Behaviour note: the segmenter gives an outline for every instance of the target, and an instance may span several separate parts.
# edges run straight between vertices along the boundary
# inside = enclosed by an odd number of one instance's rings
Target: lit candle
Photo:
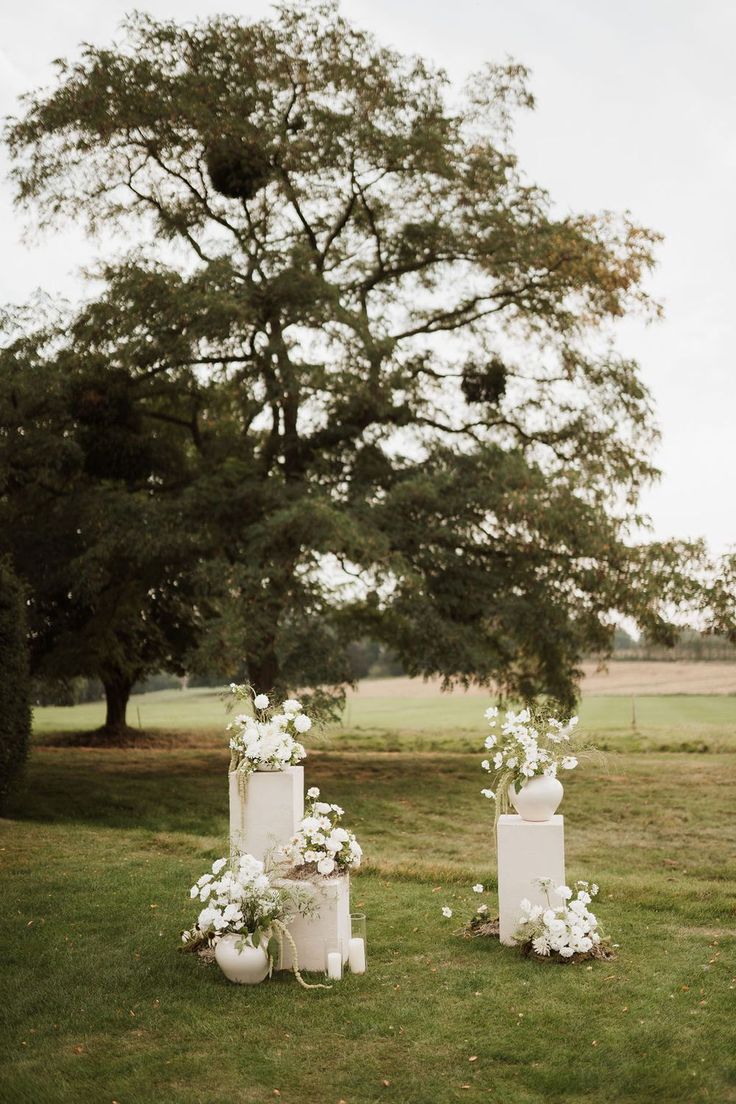
[[[339,951],[329,952],[327,959],[327,975],[330,980],[340,980],[342,977],[342,957]]]
[[[349,942],[349,964],[351,972],[355,974],[365,974],[366,968],[365,943],[363,939],[358,937],[352,937]]]

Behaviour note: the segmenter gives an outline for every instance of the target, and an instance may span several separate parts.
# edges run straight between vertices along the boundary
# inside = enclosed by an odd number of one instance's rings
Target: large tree
[[[139,404],[153,403],[188,437],[195,473],[188,503],[202,543],[200,583],[220,606],[208,637],[210,656],[243,655],[256,685],[339,683],[347,677],[344,640],[358,629],[392,645],[411,674],[494,682],[525,695],[545,691],[570,701],[580,654],[610,646],[615,616],[626,613],[657,639],[670,639],[668,604],[678,593],[685,548],[631,544],[640,487],[654,476],[651,402],[635,366],[610,346],[610,324],[632,309],[656,310],[641,288],[657,237],[625,217],[556,214],[546,193],[526,180],[509,145],[510,114],[532,104],[522,66],[487,66],[457,94],[439,69],[382,47],[329,4],[280,5],[273,19],[248,23],[225,16],[186,26],[134,15],[114,48],[84,47],[80,61],[59,63],[56,86],[26,98],[23,115],[7,128],[19,197],[43,222],[72,217],[99,231],[135,237],[136,251],[104,268],[105,289],[84,311],[63,353],[135,379]],[[145,395],[152,380],[170,389],[168,412]]]
[[[161,385],[141,395],[141,385],[120,367],[98,360],[90,350],[76,355],[85,314],[65,325],[50,316],[42,329],[5,318],[5,341],[0,343],[0,551],[9,554],[27,585],[30,656],[35,676],[67,681],[79,675],[98,677],[104,685],[107,707],[105,733],[114,740],[125,734],[127,701],[134,682],[161,668],[183,672],[183,659],[196,641],[202,610],[197,604],[192,563],[197,551],[187,522],[185,500],[189,482],[188,441],[172,423],[175,396],[166,396],[163,421],[157,417],[156,404],[161,405]],[[44,311],[41,303],[33,313],[36,323]]]

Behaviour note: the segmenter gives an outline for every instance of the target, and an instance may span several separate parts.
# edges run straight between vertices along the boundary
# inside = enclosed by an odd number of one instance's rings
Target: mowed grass
[[[456,931],[479,900],[468,888],[478,880],[495,887],[491,805],[482,798],[477,753],[314,750],[307,761],[306,780],[343,805],[366,850],[366,867],[353,881],[353,904],[369,915],[369,973],[347,978],[330,992],[304,992],[286,974],[255,988],[232,987],[217,970],[176,952],[179,931],[194,918],[187,887],[227,845],[226,751],[206,745],[117,750],[36,746],[25,786],[1,827],[5,932],[1,975],[4,1060],[0,1099],[11,1104],[68,1104],[88,1101],[127,1104],[240,1104],[278,1100],[294,1104],[441,1104],[458,1101],[503,1104],[590,1104],[603,1102],[724,1102],[736,1100],[733,1014],[736,980],[733,880],[736,875],[736,823],[733,814],[736,755],[724,753],[615,752],[566,777],[565,812],[568,878],[588,877],[602,884],[597,913],[621,946],[616,962],[564,967],[530,962],[492,940],[465,941]],[[440,916],[445,902],[456,910],[452,922]]]
[[[419,685],[415,693],[406,693],[406,679],[388,679],[365,683],[349,695],[341,723],[306,741],[313,747],[364,750],[441,750],[472,751],[482,742],[483,710],[495,699],[479,691],[444,694],[436,687]],[[728,751],[736,746],[736,695],[650,695],[634,696],[589,694],[580,703],[581,726],[601,749],[711,751]],[[220,743],[227,718],[227,694],[224,689],[170,690],[132,696],[128,712],[129,724],[146,732],[197,734],[197,743]],[[47,707],[34,709],[34,733],[43,742],[59,733],[78,733],[94,729],[104,722],[104,705],[100,702],[70,707]]]

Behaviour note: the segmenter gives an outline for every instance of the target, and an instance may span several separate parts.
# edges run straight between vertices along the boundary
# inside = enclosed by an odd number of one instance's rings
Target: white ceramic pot
[[[224,975],[232,982],[240,984],[258,984],[265,979],[269,971],[269,959],[263,946],[254,947],[247,941],[239,951],[236,945],[240,943],[242,937],[238,934],[228,933],[219,940],[215,948],[215,958]]]
[[[509,788],[509,798],[513,806],[524,821],[543,822],[549,820],[555,813],[562,799],[564,791],[562,785],[558,779],[547,775],[539,775],[528,779],[518,792],[512,782]]]

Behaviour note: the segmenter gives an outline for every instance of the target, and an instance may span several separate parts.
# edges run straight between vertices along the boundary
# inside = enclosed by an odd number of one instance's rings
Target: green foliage
[[[547,194],[526,180],[510,147],[510,115],[531,103],[524,68],[490,66],[470,77],[463,97],[450,96],[445,75],[427,62],[383,47],[328,3],[281,5],[272,19],[248,22],[222,16],[187,25],[135,14],[115,48],[84,47],[77,62],[58,62],[56,86],[28,97],[7,130],[19,199],[47,223],[66,216],[133,239],[131,255],[100,270],[102,291],[73,316],[35,332],[27,324],[5,350],[0,367],[11,382],[0,398],[10,417],[2,507],[21,531],[12,553],[43,544],[28,518],[44,516],[57,548],[55,585],[36,564],[29,570],[47,654],[86,674],[94,652],[114,656],[115,680],[124,687],[148,670],[179,666],[188,647],[194,669],[234,672],[266,691],[351,681],[347,643],[366,635],[390,649],[410,675],[441,675],[448,683],[493,682],[523,698],[544,692],[570,703],[580,655],[610,649],[616,619],[626,614],[657,640],[672,642],[671,614],[703,549],[677,544],[631,547],[639,488],[656,474],[650,460],[656,432],[638,368],[609,347],[610,322],[639,307],[657,313],[642,288],[658,236],[622,216],[556,215]],[[73,620],[64,607],[71,577],[89,592],[75,600]],[[32,432],[20,434],[16,400]]]
[[[0,814],[4,812],[10,792],[24,766],[27,754],[31,728],[30,687],[26,614],[24,589],[6,562],[0,559]]]

